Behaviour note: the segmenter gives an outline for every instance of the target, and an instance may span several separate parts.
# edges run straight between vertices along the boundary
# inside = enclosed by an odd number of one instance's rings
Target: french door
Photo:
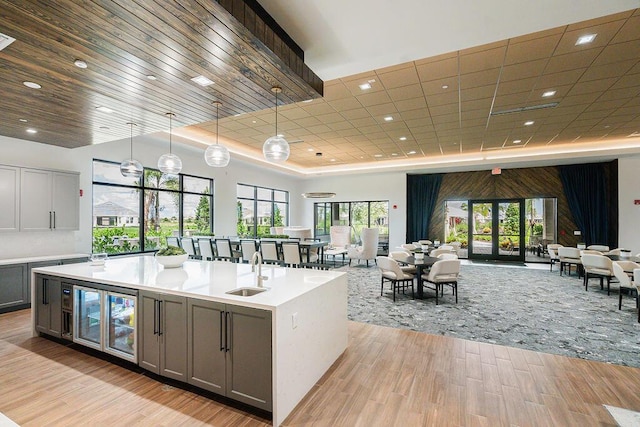
[[[468,246],[469,250],[468,255],[470,259],[517,261],[524,261],[525,248],[524,244],[525,240],[524,211],[525,204],[523,199],[495,199],[491,200],[469,200],[468,218],[469,232]]]

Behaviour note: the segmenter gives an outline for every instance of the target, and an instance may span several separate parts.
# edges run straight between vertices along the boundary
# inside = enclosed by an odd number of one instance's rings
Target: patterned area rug
[[[355,266],[339,268],[348,273],[349,291],[348,313],[350,320],[533,350],[548,353],[593,360],[628,366],[640,367],[640,331],[634,297],[624,294],[622,310],[618,311],[618,286],[613,282],[610,296],[600,289],[598,281],[592,279],[588,292],[576,276],[560,277],[558,272],[534,267],[493,265],[462,264],[459,282],[459,301],[456,305],[450,288],[445,288],[445,294],[437,307],[434,299],[413,300],[408,290],[407,295],[397,295],[393,303],[390,285],[385,284],[384,294],[380,297],[380,273],[376,267]],[[425,290],[425,296],[434,296],[434,291]]]

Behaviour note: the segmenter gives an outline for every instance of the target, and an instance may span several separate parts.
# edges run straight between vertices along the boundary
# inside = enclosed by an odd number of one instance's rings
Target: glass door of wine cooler
[[[106,333],[104,350],[109,353],[137,363],[136,340],[136,296],[107,292],[105,309]]]
[[[102,348],[102,292],[95,289],[74,286],[74,326],[73,331],[74,337],[74,341],[87,346],[101,350]]]

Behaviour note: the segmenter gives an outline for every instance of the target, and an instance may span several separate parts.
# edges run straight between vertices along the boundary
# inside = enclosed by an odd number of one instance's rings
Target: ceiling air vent
[[[540,109],[553,108],[558,105],[558,102],[554,102],[550,103],[528,106],[520,107],[507,110],[496,111],[492,111],[490,115],[494,116],[515,113],[525,112]]]
[[[4,34],[0,33],[0,51],[1,51],[15,41],[15,39]]]

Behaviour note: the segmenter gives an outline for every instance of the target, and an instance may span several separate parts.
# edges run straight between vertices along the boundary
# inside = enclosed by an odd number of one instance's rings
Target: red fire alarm
[[[634,199],[634,205],[640,205],[640,200],[636,199],[635,201]]]
[[[82,197],[83,195],[83,191],[81,188],[79,191],[79,196]]]
[[[392,207],[393,209],[397,209],[397,205],[395,203]]]

